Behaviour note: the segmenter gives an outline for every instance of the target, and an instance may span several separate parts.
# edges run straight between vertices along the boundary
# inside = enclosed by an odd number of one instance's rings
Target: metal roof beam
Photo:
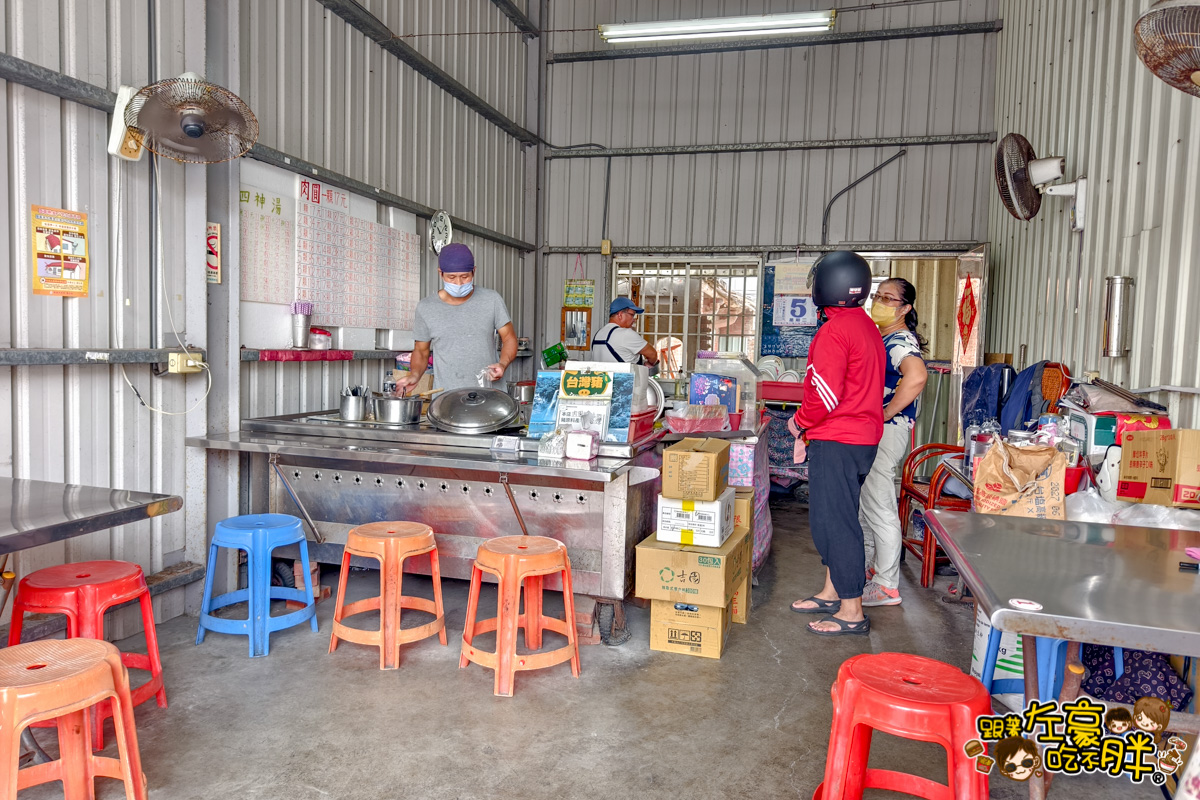
[[[842,44],[861,42],[992,33],[1000,32],[1004,26],[1002,20],[866,31],[836,32],[797,36],[735,41],[715,41],[663,46],[619,48],[551,54],[546,61],[550,64],[666,56],[671,56]]]
[[[449,94],[511,136],[526,144],[532,145],[538,142],[537,136],[507,117],[393,33],[384,23],[355,0],[318,0],[321,4],[386,51]]]
[[[612,255],[644,255],[650,257],[660,255],[719,255],[730,254],[745,255],[765,253],[811,253],[850,250],[858,252],[878,252],[901,253],[924,252],[965,252],[977,247],[980,243],[970,242],[927,241],[923,242],[857,242],[826,244],[721,245],[619,246],[612,248]],[[601,248],[594,246],[552,246],[545,249],[547,255],[600,254]]]
[[[491,0],[494,5],[513,23],[516,28],[528,36],[535,37],[540,35],[540,31],[516,5],[512,0]]]
[[[990,144],[997,140],[996,132],[979,133],[926,136],[892,137],[718,144],[674,145],[597,149],[547,150],[547,158],[554,159],[657,156],[788,151],[877,148],[899,146],[927,146],[969,144]]]

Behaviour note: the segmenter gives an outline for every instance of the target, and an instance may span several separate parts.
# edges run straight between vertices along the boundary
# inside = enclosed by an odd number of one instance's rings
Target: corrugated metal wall
[[[518,239],[524,238],[525,155],[519,142],[388,53],[315,0],[259,0],[241,3],[240,36],[242,96],[260,117],[260,143]],[[511,119],[523,125],[526,84],[525,45],[521,35],[422,37],[404,40]],[[429,3],[418,0],[372,0],[363,5],[398,34],[515,30],[489,0]],[[532,328],[533,307],[518,289],[524,281],[524,260],[516,250],[488,243],[477,256],[483,284],[502,291],[519,328]],[[481,243],[456,236],[475,248]]]
[[[1102,376],[1133,389],[1172,384],[1200,388],[1200,278],[1194,266],[1200,254],[1196,199],[1200,194],[1200,163],[1194,155],[1195,135],[1200,134],[1200,101],[1159,81],[1137,58],[1132,33],[1134,22],[1148,3],[1111,0],[1001,0],[1006,32],[1000,34],[995,125],[1001,134],[1015,130],[1028,138],[1039,156],[1064,155],[1068,180],[1085,173],[1089,179],[1087,228],[1082,235],[1082,262],[1079,258],[1079,234],[1070,234],[1067,202],[1044,197],[1041,213],[1028,224],[1011,218],[1000,202],[992,202],[988,231],[992,245],[991,302],[988,350],[1016,354],[1027,344],[1029,363],[1044,358],[1066,361],[1075,373],[1098,369]],[[1104,276],[1126,275],[1135,277],[1132,348],[1127,358],[1102,358]],[[1200,426],[1200,407],[1194,396],[1157,398],[1176,406],[1176,425]]]
[[[975,34],[826,46],[650,58],[560,63],[549,65],[547,138],[556,145],[590,142],[615,147],[986,133],[992,131],[995,34]],[[644,248],[651,255],[657,246],[746,246],[820,242],[823,205],[841,188],[894,154],[898,148],[616,158],[612,163],[608,237],[616,246]],[[909,147],[907,155],[839,201],[830,215],[829,242],[980,241],[986,237],[990,144]],[[605,176],[604,159],[557,159],[547,169],[547,238],[551,247],[597,246],[601,239]],[[828,2],[705,3],[702,8],[675,2],[554,2],[548,28],[585,29],[603,22],[765,13],[830,7]],[[996,0],[966,0],[839,16],[839,32],[995,20]],[[550,48],[555,52],[604,49],[594,32],[553,34]],[[576,262],[572,254],[548,258],[547,291],[553,293]],[[588,276],[603,282],[603,259],[588,256]],[[557,333],[557,307],[544,310],[548,333]]]
[[[192,345],[205,346],[204,222],[205,185],[203,168],[165,164],[161,179],[163,240],[169,243],[162,272],[156,277],[151,244],[151,173],[148,159],[133,165],[113,160],[106,153],[109,122],[105,114],[14,83],[6,83],[0,125],[6,157],[0,164],[0,237],[9,245],[4,267],[7,302],[0,306],[0,348],[147,348],[175,344],[161,296],[152,302],[161,280],[183,338]],[[0,475],[184,495],[185,510],[150,521],[92,534],[18,554],[19,573],[66,561],[112,558],[138,562],[148,574],[185,559],[187,533],[203,530],[203,455],[184,448],[184,436],[204,431],[205,403],[187,417],[162,417],[144,408],[123,381],[120,368],[101,366],[0,367]],[[123,83],[140,85],[188,70],[205,71],[204,5],[140,0],[63,0],[41,3],[9,0],[2,5],[0,40],[6,53],[114,91]],[[88,298],[58,298],[32,295],[30,204],[62,207],[88,213],[90,284]],[[152,405],[181,412],[204,394],[205,377],[152,377],[148,366],[126,366],[127,375]],[[160,619],[183,612],[182,589],[155,599]],[[130,630],[123,612],[109,633],[118,636]],[[158,307],[158,341],[151,342],[151,316]],[[151,34],[157,41],[156,55],[151,54]]]

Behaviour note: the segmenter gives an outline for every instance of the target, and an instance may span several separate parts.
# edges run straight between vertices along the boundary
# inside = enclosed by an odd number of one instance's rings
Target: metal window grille
[[[760,261],[747,259],[650,260],[633,258],[617,258],[613,264],[613,296],[625,296],[646,310],[639,320],[639,331],[659,353],[660,376],[667,378],[682,378],[691,374],[697,351],[739,352],[755,362],[758,356],[761,308]]]

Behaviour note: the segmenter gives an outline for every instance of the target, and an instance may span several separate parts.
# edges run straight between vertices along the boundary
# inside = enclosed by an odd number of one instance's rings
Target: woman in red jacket
[[[862,596],[865,583],[865,558],[859,512],[861,487],[873,464],[883,429],[882,403],[886,355],[876,325],[862,308],[871,288],[871,272],[868,263],[854,252],[837,250],[816,261],[808,277],[814,303],[819,308],[822,322],[810,346],[804,385],[804,401],[788,425],[797,438],[796,461],[809,460],[809,516],[813,540],[827,569],[824,588],[813,596],[792,604],[797,613],[822,614],[823,618],[808,625],[810,632],[821,636],[864,635],[870,631],[870,621],[862,612]]]

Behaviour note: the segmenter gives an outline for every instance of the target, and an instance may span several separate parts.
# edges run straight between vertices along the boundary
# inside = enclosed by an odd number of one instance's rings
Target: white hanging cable
[[[192,353],[185,345],[176,326],[169,297],[166,291],[165,255],[162,230],[162,195],[159,163],[155,154],[153,164],[155,177],[157,213],[156,218],[158,249],[158,255],[159,285],[173,334],[189,362],[193,361]],[[135,385],[129,379],[124,364],[120,364],[122,376],[141,404],[153,412],[169,416],[183,416],[195,410],[205,401],[212,389],[212,374],[207,364],[198,361],[198,366],[205,371],[208,385],[204,394],[192,407],[180,412],[169,411],[156,408],[147,402]],[[120,226],[118,220],[122,217],[120,205],[121,197],[121,176],[125,165],[118,163],[116,182],[116,193],[114,220],[114,248],[118,271],[123,269],[123,262],[120,244]],[[118,278],[117,285],[120,290],[124,288]]]

